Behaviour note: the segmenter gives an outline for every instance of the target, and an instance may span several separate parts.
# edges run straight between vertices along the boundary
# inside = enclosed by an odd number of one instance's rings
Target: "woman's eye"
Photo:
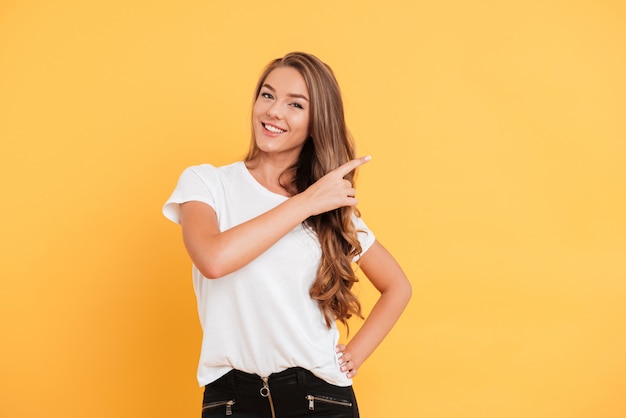
[[[261,93],[261,96],[268,99],[273,99],[273,97],[270,93],[264,92],[265,93]]]
[[[294,103],[291,105],[297,108],[302,109],[303,109],[303,106],[298,103]]]

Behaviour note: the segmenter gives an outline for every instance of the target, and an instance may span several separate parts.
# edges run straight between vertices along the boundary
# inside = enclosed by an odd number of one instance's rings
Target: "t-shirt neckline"
[[[264,186],[251,174],[244,161],[239,162],[240,167],[251,184],[252,184],[258,189],[262,191],[267,194],[271,195],[282,200],[286,200],[290,198],[288,197],[274,192],[268,189]]]

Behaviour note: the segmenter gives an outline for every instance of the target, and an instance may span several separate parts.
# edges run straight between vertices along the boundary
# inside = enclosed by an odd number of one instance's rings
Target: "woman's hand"
[[[341,372],[346,373],[346,378],[351,378],[357,375],[358,371],[358,367],[352,359],[350,353],[346,351],[346,346],[343,344],[338,344],[336,348],[338,363],[340,367]]]
[[[372,157],[366,156],[349,161],[322,177],[300,194],[300,197],[305,197],[309,203],[308,206],[311,212],[311,216],[330,211],[341,207],[354,206],[358,203],[355,197],[356,191],[350,181],[344,178],[347,174],[369,161]]]

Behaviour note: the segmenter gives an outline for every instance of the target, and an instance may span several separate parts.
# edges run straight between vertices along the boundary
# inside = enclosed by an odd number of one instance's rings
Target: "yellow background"
[[[201,391],[194,380],[200,337],[187,257],[177,227],[161,217],[161,207],[185,166],[205,162],[223,164],[242,158],[248,146],[251,93],[261,69],[270,59],[295,49],[314,53],[334,67],[345,97],[348,121],[361,153],[374,157],[359,173],[359,193],[363,217],[404,267],[414,286],[414,298],[401,321],[355,380],[363,417],[569,418],[626,416],[626,105],[626,7],[624,1],[380,1],[250,2],[198,0],[106,1],[3,0],[0,4],[0,182],[2,198],[0,244],[0,417],[199,417]],[[365,282],[358,289],[367,308],[376,296]]]

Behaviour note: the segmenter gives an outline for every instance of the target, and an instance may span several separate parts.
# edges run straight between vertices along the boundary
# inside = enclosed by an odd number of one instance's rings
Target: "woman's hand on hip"
[[[336,348],[337,355],[339,367],[341,372],[346,373],[346,378],[352,378],[357,375],[358,371],[358,367],[353,360],[349,352],[346,351],[346,346],[343,344],[338,344]]]

